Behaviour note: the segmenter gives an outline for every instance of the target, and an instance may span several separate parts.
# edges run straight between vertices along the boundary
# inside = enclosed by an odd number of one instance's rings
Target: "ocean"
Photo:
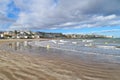
[[[120,63],[120,39],[118,38],[114,39],[73,39],[57,40],[41,41],[34,41],[27,43],[30,45],[36,47],[43,47],[49,49],[53,49],[65,51],[69,51],[71,53],[69,54],[76,55],[80,55],[82,54],[87,55],[87,54],[96,56],[95,58],[98,60],[108,61],[118,63]]]
[[[53,40],[49,40],[41,41],[37,40],[29,41],[19,42],[15,42],[9,43],[5,45],[2,45],[1,48],[2,49],[14,52],[18,52],[31,54],[40,56],[44,55],[42,56],[50,56],[55,55],[59,57],[62,57],[67,55],[67,56],[71,55],[69,56],[76,56],[80,59],[82,59],[87,62],[89,61],[93,62],[93,61],[97,62],[108,63],[116,63],[120,64],[120,39],[118,38],[114,39],[69,39]]]

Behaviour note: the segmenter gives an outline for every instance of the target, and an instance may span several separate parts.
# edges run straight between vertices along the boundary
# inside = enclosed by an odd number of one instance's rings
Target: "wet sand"
[[[89,60],[86,64],[86,61],[83,60],[76,56],[67,55],[63,55],[51,54],[44,56],[37,56],[26,54],[23,53],[23,54],[16,53],[2,49],[0,49],[0,80],[120,80],[120,64],[106,63],[90,62],[89,64]],[[0,40],[0,44],[4,42],[5,43],[9,41],[5,40],[7,41],[2,40],[1,42]],[[13,42],[17,40],[11,40]],[[16,41],[20,41],[22,40],[18,40]]]

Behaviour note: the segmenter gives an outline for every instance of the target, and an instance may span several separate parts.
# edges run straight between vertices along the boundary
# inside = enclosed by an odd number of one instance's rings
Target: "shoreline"
[[[20,41],[26,41],[39,40],[51,40],[49,39],[45,38],[47,39],[43,38],[39,38],[41,39],[0,39],[0,43],[1,41],[5,42],[8,41],[12,42],[15,41],[13,42]]]
[[[102,66],[101,64],[95,65],[96,64],[89,65],[91,64],[84,63],[84,61],[77,60],[77,57],[75,63],[73,57],[69,56],[67,56],[61,57],[64,55],[58,56],[56,56],[56,55],[50,58],[48,57],[38,56],[34,56],[26,54],[22,54],[16,53],[18,54],[12,54],[14,53],[3,50],[0,49],[0,79],[9,80],[119,80],[120,71],[119,64],[116,68],[112,68],[108,66]],[[6,40],[4,41],[0,40],[0,45],[7,42],[11,42],[26,41],[25,39],[19,40],[14,39],[16,40]],[[28,38],[27,40],[29,41]],[[42,53],[41,51],[40,53]]]

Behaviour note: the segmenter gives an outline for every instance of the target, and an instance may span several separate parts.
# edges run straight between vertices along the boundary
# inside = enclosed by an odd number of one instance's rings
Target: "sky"
[[[111,36],[120,37],[120,4],[120,0],[0,0],[0,30],[30,30],[34,31],[53,32],[59,32],[67,34],[73,33],[82,34],[90,34],[94,33],[95,34],[99,34]]]

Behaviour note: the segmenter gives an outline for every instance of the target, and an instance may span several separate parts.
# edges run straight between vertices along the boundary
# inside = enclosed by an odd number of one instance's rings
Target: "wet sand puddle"
[[[0,80],[119,80],[120,78],[120,64],[116,63],[104,62],[94,60],[95,55],[83,55],[81,52],[81,55],[74,55],[69,53],[73,53],[73,52],[57,50],[53,49],[48,49],[40,47],[39,48],[28,45],[26,41],[24,42],[10,43],[3,45],[0,46],[0,55],[1,53],[0,60]]]

